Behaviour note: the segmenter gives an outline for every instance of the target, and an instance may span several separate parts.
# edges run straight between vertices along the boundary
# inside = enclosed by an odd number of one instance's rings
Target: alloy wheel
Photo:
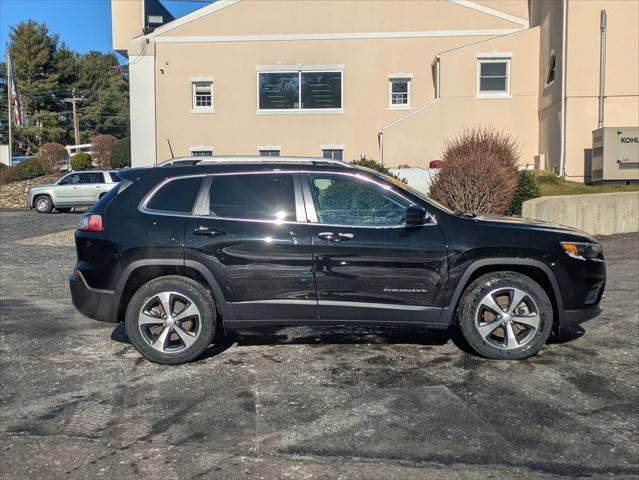
[[[46,198],[39,198],[36,202],[36,209],[39,211],[47,211],[49,208],[49,200]]]
[[[540,327],[540,316],[538,307],[532,297],[523,290],[516,288],[502,288],[490,292],[482,299],[477,309],[475,320],[475,327],[483,339],[494,346],[506,350],[511,350],[520,348],[529,343],[533,338]]]
[[[201,314],[195,303],[185,295],[175,292],[161,292],[145,300],[138,316],[138,324],[139,330],[145,342],[154,349],[162,353],[176,353],[188,349],[199,337],[201,330]]]

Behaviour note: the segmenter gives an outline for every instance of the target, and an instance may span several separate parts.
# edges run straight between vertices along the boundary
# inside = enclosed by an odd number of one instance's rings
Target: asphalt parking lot
[[[455,336],[389,329],[288,329],[276,332],[259,332],[219,341],[199,362],[176,367],[154,365],[142,359],[128,342],[123,327],[91,321],[72,309],[66,279],[76,259],[69,230],[78,225],[78,214],[41,215],[22,211],[1,211],[0,216],[0,478],[146,478],[381,479],[572,478],[637,478],[639,474],[639,248],[639,234],[603,237],[609,275],[603,315],[546,347],[538,356],[523,362],[489,362],[457,348]]]

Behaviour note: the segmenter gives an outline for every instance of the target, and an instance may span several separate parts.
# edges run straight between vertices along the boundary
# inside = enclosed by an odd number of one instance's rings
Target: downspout
[[[435,89],[433,101],[398,119],[382,127],[378,132],[378,146],[380,163],[384,166],[384,130],[402,121],[407,118],[412,116],[435,103],[440,99],[440,63],[441,55],[437,54],[431,65],[435,67]]]
[[[563,21],[562,40],[562,76],[561,99],[561,131],[559,176],[563,176],[565,175],[566,125],[566,55],[567,47],[566,43],[567,29],[567,0],[563,0],[563,16],[562,23]]]

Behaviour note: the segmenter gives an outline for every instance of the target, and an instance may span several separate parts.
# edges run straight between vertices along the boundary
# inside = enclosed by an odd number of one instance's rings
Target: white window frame
[[[258,145],[257,148],[257,152],[259,156],[263,156],[261,154],[262,151],[278,151],[280,156],[281,156],[282,148],[280,145],[276,145],[267,144],[263,145]]]
[[[214,154],[214,150],[213,146],[207,145],[197,145],[193,146],[189,146],[190,156],[194,156],[194,152],[206,152],[210,151],[212,157]]]
[[[342,162],[345,149],[345,145],[331,144],[323,144],[325,145],[320,145],[320,148],[322,153],[322,157],[323,159],[324,151],[327,150],[337,150],[342,151]]]
[[[191,96],[192,104],[191,113],[215,113],[214,107],[215,103],[214,84],[214,77],[197,76],[199,77],[191,77]],[[196,84],[209,84],[211,89],[211,106],[196,106]]]
[[[256,102],[257,104],[256,115],[288,115],[292,114],[303,115],[331,115],[344,113],[344,65],[307,65],[298,64],[294,65],[280,65],[256,66]],[[341,104],[340,108],[318,109],[302,108],[302,98],[301,77],[302,73],[340,73]],[[260,109],[260,84],[259,79],[260,75],[266,73],[298,73],[298,108],[288,109]]]
[[[548,63],[545,75],[545,88],[552,86],[555,83],[557,74],[557,58],[555,49],[554,48],[550,50],[550,54],[548,59]],[[548,83],[548,78],[550,73],[550,69],[552,64],[552,61],[553,57],[555,61],[554,70],[554,77],[552,81]]]
[[[412,103],[412,74],[398,73],[388,74],[388,110],[394,110],[401,111],[412,110],[411,101]],[[392,86],[394,82],[407,82],[407,104],[393,104],[392,99],[393,92],[392,91]]]
[[[512,98],[511,91],[511,67],[512,53],[508,52],[490,52],[492,53],[481,54],[477,54],[477,68],[476,91],[476,99],[507,99]],[[487,91],[485,92],[481,91],[481,65],[485,63],[506,63],[506,91]]]

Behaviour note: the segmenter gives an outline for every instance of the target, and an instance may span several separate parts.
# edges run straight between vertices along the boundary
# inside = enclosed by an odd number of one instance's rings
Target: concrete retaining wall
[[[593,235],[604,235],[633,232],[639,231],[639,192],[625,192],[621,193],[591,194],[582,195],[542,197],[524,202],[522,214],[523,217],[563,224],[583,230]]]

